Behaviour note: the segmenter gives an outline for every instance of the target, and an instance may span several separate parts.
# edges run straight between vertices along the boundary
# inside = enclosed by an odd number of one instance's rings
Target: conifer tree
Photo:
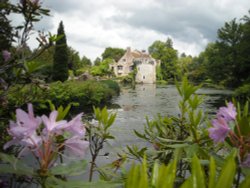
[[[56,81],[63,81],[67,80],[68,76],[68,58],[69,60],[68,54],[66,36],[64,30],[63,22],[61,21],[59,25],[57,35],[59,38],[60,39],[56,41],[54,57],[53,72],[53,80]]]

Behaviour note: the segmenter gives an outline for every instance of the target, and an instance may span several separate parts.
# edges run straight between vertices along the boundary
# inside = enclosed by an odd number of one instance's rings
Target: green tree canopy
[[[68,79],[68,64],[69,60],[67,44],[66,37],[64,30],[63,22],[61,21],[58,28],[57,35],[60,36],[60,39],[56,41],[54,58],[53,75],[53,79],[54,81],[61,80],[59,81],[64,81]]]
[[[249,12],[249,16],[245,15],[242,20],[243,20],[242,31],[242,36],[241,41],[239,46],[240,50],[240,55],[239,53],[240,61],[240,65],[238,66],[239,74],[240,75],[241,75],[242,82],[248,82],[249,84],[250,78],[250,40],[250,10]]]
[[[239,75],[239,70],[238,68],[241,63],[240,60],[241,59],[240,54],[240,50],[239,46],[241,41],[242,35],[242,25],[236,22],[236,18],[231,21],[225,23],[223,27],[218,30],[217,41],[213,44],[209,44],[206,49],[204,54],[208,57],[208,61],[206,65],[207,71],[208,76],[216,83],[221,82],[221,84],[228,86],[235,86],[239,84],[241,75]]]
[[[106,48],[104,52],[102,54],[102,58],[103,60],[108,58],[113,59],[117,62],[125,53],[125,50],[120,48],[115,48],[109,47],[107,48]]]
[[[81,60],[78,52],[71,47],[68,47],[69,61],[69,65],[68,63],[69,69],[70,69],[74,71],[75,71],[81,67]]]
[[[91,60],[85,56],[83,56],[81,60],[81,65],[84,67],[90,67],[92,64]]]
[[[159,40],[154,42],[148,49],[149,53],[153,56],[152,57],[161,61],[161,72],[164,80],[173,79],[176,75],[176,62],[178,58],[177,53],[178,53],[176,49],[173,48],[173,43],[171,39],[169,37],[166,42],[159,41]]]
[[[109,64],[113,63],[115,61],[112,59],[108,58],[104,60],[100,63],[101,64],[97,66],[93,66],[91,69],[91,74],[95,76],[100,76],[111,75],[112,73],[112,72],[109,67]]]
[[[94,65],[96,66],[100,65],[101,61],[101,59],[102,58],[98,57],[94,60]]]

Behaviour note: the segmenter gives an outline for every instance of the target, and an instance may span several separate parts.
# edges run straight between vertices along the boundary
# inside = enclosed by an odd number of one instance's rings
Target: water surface
[[[161,86],[157,86],[154,84],[145,84],[143,85],[138,85],[134,88],[124,87],[121,91],[120,95],[114,98],[112,102],[115,104],[116,108],[110,108],[110,111],[116,112],[117,114],[116,120],[113,125],[111,129],[112,134],[114,135],[116,139],[109,141],[108,146],[105,147],[103,152],[109,152],[110,154],[109,159],[100,159],[101,162],[107,162],[111,160],[115,159],[116,153],[118,152],[127,145],[137,144],[138,145],[145,145],[145,141],[135,136],[133,130],[143,131],[146,121],[145,117],[148,116],[149,119],[153,119],[159,113],[163,116],[175,115],[175,116],[179,114],[178,103],[180,97],[175,86],[173,85]],[[228,90],[223,90],[207,88],[202,88],[197,91],[197,94],[204,96],[204,102],[201,107],[203,108],[204,113],[208,114],[213,115],[218,108],[220,106],[224,105],[226,99],[230,99],[232,92]]]

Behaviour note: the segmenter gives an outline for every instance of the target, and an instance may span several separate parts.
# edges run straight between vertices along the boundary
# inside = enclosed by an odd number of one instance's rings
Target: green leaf
[[[85,171],[87,165],[87,161],[85,160],[82,160],[78,161],[74,161],[68,164],[63,163],[56,166],[50,169],[50,173],[52,173],[54,175],[68,175],[70,176],[83,174]]]
[[[71,107],[71,104],[68,104],[66,108],[64,108],[61,106],[57,109],[58,113],[57,121],[63,120],[65,118],[69,111]]]
[[[127,176],[127,178],[125,182],[125,188],[131,188],[135,187],[142,188],[148,188],[148,183],[147,166],[147,162],[145,156],[143,162],[141,165],[133,165],[130,170]]]
[[[176,174],[176,160],[175,160],[170,163],[169,164],[168,166],[162,165],[159,168],[158,177],[156,183],[156,187],[159,188],[165,188],[165,187],[169,188],[174,187],[174,185]]]
[[[227,188],[231,188],[232,186],[235,174],[236,168],[235,158],[236,154],[236,150],[234,150],[227,158],[225,163],[223,167],[219,177],[215,188],[222,188],[220,187]]]
[[[168,145],[164,145],[170,148],[175,148],[173,149],[179,148],[183,148],[188,147],[191,145],[187,144],[183,143],[185,144],[176,144]]]
[[[192,177],[189,178],[182,184],[180,188],[193,188],[192,179]]]
[[[250,132],[250,118],[245,116],[243,116],[238,120],[238,124],[240,128],[241,134],[245,136],[248,136]],[[238,132],[237,127],[235,127],[235,132]]]
[[[148,139],[147,138],[144,134],[141,134],[135,130],[133,130],[137,137],[144,139]]]
[[[0,161],[2,161],[0,165],[0,173],[7,173],[20,175],[24,175],[33,176],[35,173],[32,167],[28,166],[23,162],[16,158],[12,155],[8,155],[3,153],[0,153]]]
[[[216,175],[216,166],[215,161],[213,157],[210,158],[209,171],[209,179],[208,188],[213,188],[215,187]]]
[[[110,117],[109,117],[105,127],[105,130],[107,130],[114,122],[116,118],[116,114],[111,114]]]
[[[187,141],[177,140],[169,139],[165,138],[157,137],[160,141],[168,143],[181,143],[185,144],[186,142]]]
[[[52,111],[56,110],[55,106],[52,102],[51,100],[47,100],[48,104],[49,102],[50,110]]]
[[[198,158],[196,157],[198,156],[194,156],[192,160],[192,177],[191,175],[192,180],[193,188],[201,188],[206,187],[205,185],[205,181],[204,172],[201,166]]]
[[[199,150],[199,146],[195,143],[196,144],[189,145],[186,147],[184,147],[184,149],[188,158],[192,158]]]

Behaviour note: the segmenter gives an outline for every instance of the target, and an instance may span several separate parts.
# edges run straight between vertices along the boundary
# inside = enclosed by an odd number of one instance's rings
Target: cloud
[[[37,28],[47,30],[53,33],[56,33],[59,22],[63,20],[68,43],[71,46],[81,54],[94,59],[102,53],[106,47],[118,47],[125,48],[128,46],[139,49],[146,49],[156,40],[166,41],[167,37],[171,37],[175,47],[180,53],[184,52],[192,55],[196,55],[204,49],[208,42],[216,40],[217,30],[224,25],[225,21],[229,21],[235,18],[240,18],[247,14],[247,12],[250,7],[250,0],[244,0],[239,1],[231,0],[205,0],[201,1],[197,0],[136,0],[94,0],[44,0],[43,5],[51,10],[51,17],[46,18],[37,25]]]

